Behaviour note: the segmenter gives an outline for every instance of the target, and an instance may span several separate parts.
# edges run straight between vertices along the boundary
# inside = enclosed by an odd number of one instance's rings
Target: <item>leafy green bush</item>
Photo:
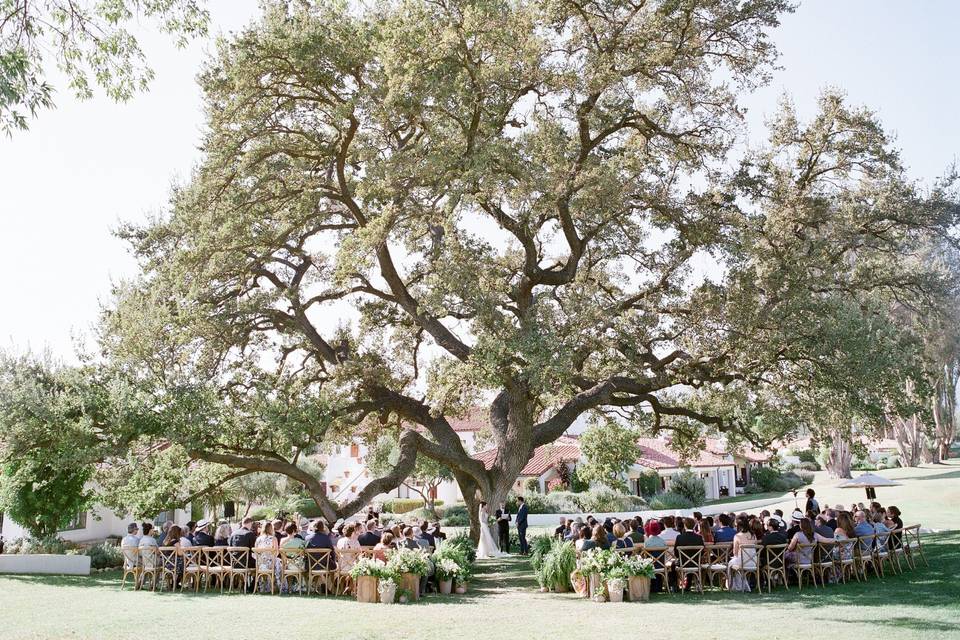
[[[549,552],[553,545],[554,537],[545,534],[535,536],[530,539],[530,551],[531,565],[535,572],[538,573],[543,563],[544,556]]]
[[[443,526],[469,526],[470,522],[469,514],[465,505],[461,503],[456,503],[442,509],[442,516],[440,521]]]
[[[647,509],[647,503],[643,498],[619,492],[606,487],[598,487],[579,494],[570,494],[579,505],[582,512],[593,513],[627,512]]]
[[[670,491],[682,495],[693,505],[702,505],[706,499],[706,489],[703,479],[696,473],[690,470],[684,470],[671,476]]]
[[[645,497],[649,497],[655,495],[661,488],[661,482],[659,474],[655,471],[652,470],[641,473],[638,478],[640,494]]]
[[[812,465],[808,470],[817,471],[821,470],[816,454],[813,450],[808,449],[797,452],[797,456],[800,462]]]
[[[750,475],[752,484],[760,490],[756,493],[762,492],[777,491],[780,484],[780,472],[772,467],[760,467],[752,470]]]
[[[541,586],[552,588],[556,590],[568,590],[570,586],[570,575],[576,567],[577,557],[575,548],[572,542],[553,539],[551,543],[551,547],[543,557],[539,568],[536,573],[537,579]]]
[[[50,536],[41,539],[23,538],[18,538],[8,542],[5,546],[5,553],[12,554],[52,554],[61,555],[66,553],[70,550],[75,549],[76,545],[63,540],[55,536]]]
[[[383,501],[382,510],[396,514],[405,514],[416,509],[423,507],[423,499],[405,499],[397,498]],[[436,500],[435,506],[442,506],[444,501]]]
[[[117,546],[107,543],[101,543],[85,550],[83,553],[91,558],[91,567],[95,569],[120,568],[123,564],[123,557],[121,549]]]
[[[776,492],[783,492],[801,488],[813,482],[813,474],[802,470],[781,472],[772,467],[761,467],[751,471],[751,484],[745,489],[745,493]]]
[[[476,546],[469,536],[465,531],[455,536],[449,538],[443,543],[445,547],[449,547],[459,549],[461,553],[465,556],[468,562],[472,564],[476,561]]]
[[[650,508],[654,510],[683,509],[693,508],[694,504],[685,496],[672,491],[668,491],[657,494],[650,499],[649,504]]]

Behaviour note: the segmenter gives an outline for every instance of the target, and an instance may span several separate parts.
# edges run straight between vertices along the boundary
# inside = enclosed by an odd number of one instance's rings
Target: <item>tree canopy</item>
[[[815,390],[877,415],[892,398],[884,380],[922,374],[914,331],[890,319],[890,302],[936,308],[951,276],[923,261],[932,238],[950,244],[959,210],[951,177],[925,188],[911,181],[875,115],[828,90],[812,120],[803,123],[787,100],[771,117],[768,141],[737,159],[743,126],[739,95],[766,81],[777,53],[768,36],[790,4],[784,0],[712,1],[410,0],[355,8],[339,2],[267,2],[261,19],[221,43],[200,78],[208,113],[202,160],[188,182],[174,189],[168,212],[147,224],[122,229],[142,267],[141,276],[118,287],[103,324],[104,357],[113,367],[147,387],[156,401],[182,407],[194,395],[204,410],[177,409],[173,426],[144,434],[145,440],[177,443],[190,459],[243,471],[272,471],[301,479],[327,514],[345,514],[375,492],[397,486],[423,455],[452,469],[471,509],[478,497],[500,503],[536,447],[553,442],[583,415],[613,416],[650,434],[671,431],[677,446],[693,448],[710,432],[762,446],[796,428],[794,419]],[[296,466],[297,457],[325,443],[361,436],[371,441],[395,427],[401,432],[397,465],[346,505],[333,505]],[[448,420],[479,404],[486,405],[496,454],[489,469],[469,455]]]
[[[0,130],[10,133],[15,129],[27,129],[29,119],[40,109],[52,106],[54,87],[45,79],[54,64],[66,77],[70,88],[78,97],[86,98],[92,95],[94,85],[99,85],[115,100],[127,100],[138,91],[144,89],[153,75],[130,25],[143,17],[158,22],[162,30],[176,36],[181,46],[188,39],[206,32],[208,16],[202,0],[113,0],[96,2],[80,0],[0,0]]]

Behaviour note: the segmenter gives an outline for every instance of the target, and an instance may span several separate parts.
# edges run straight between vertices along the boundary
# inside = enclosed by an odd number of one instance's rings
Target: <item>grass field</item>
[[[923,537],[930,566],[862,584],[832,585],[825,589],[744,594],[711,591],[704,595],[655,595],[651,603],[597,604],[566,594],[542,594],[537,591],[528,562],[521,558],[481,562],[478,575],[467,596],[432,596],[414,605],[360,605],[350,599],[289,596],[149,593],[118,589],[119,575],[112,573],[89,577],[0,576],[0,639],[59,638],[112,639],[175,636],[194,639],[327,638],[341,640],[376,638],[432,640],[454,638],[473,640],[532,640],[611,632],[661,639],[682,638],[794,639],[808,635],[827,638],[892,637],[906,639],[960,639],[960,531]],[[899,505],[908,523],[918,522],[933,529],[960,529],[960,462],[928,468],[884,471],[884,475],[904,482],[904,486],[879,491],[882,503]],[[816,488],[827,504],[862,500],[863,492],[839,489],[818,474]]]

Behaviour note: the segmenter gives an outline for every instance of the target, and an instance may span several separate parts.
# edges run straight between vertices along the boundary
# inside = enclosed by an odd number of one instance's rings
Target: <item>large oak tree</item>
[[[283,473],[302,481],[329,516],[348,515],[377,492],[397,486],[421,454],[451,468],[473,513],[476,499],[500,502],[536,447],[553,441],[589,412],[615,412],[653,432],[673,430],[676,443],[692,446],[708,431],[762,444],[792,428],[778,415],[808,388],[833,389],[852,403],[877,404],[872,374],[859,389],[850,362],[868,366],[872,340],[905,345],[911,336],[891,333],[881,310],[887,295],[930,304],[944,285],[942,275],[918,262],[919,246],[950,231],[958,212],[949,183],[923,191],[909,180],[875,116],[827,92],[813,121],[802,123],[788,103],[772,116],[769,144],[743,153],[738,95],[765,81],[776,53],[767,33],[790,6],[783,0],[500,0],[410,0],[361,9],[328,2],[269,2],[262,19],[222,43],[200,78],[206,98],[207,124],[201,165],[173,195],[169,212],[145,226],[123,229],[142,265],[142,277],[121,286],[104,322],[104,351],[115,365],[174,399],[180,389],[204,387],[231,407],[229,429],[206,417],[153,437],[175,440],[191,458],[239,470]],[[318,479],[300,472],[295,459],[320,444],[359,436],[373,439],[386,427],[401,429],[398,465],[345,505],[330,504]],[[467,453],[448,420],[480,402],[486,405],[497,454],[489,470]],[[297,419],[247,411],[248,403],[274,401],[267,381],[282,381],[280,394]]]

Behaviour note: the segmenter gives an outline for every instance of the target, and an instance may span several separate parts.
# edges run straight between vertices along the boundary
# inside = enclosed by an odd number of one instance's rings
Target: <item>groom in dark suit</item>
[[[518,507],[518,511],[516,517],[516,525],[518,533],[520,548],[520,555],[527,555],[529,552],[529,546],[526,539],[527,520],[528,510],[523,497],[517,497]]]
[[[498,533],[498,545],[501,551],[505,553],[509,553],[509,529],[511,517],[507,511],[504,503],[501,503],[499,508],[495,511],[495,517],[497,521]]]

